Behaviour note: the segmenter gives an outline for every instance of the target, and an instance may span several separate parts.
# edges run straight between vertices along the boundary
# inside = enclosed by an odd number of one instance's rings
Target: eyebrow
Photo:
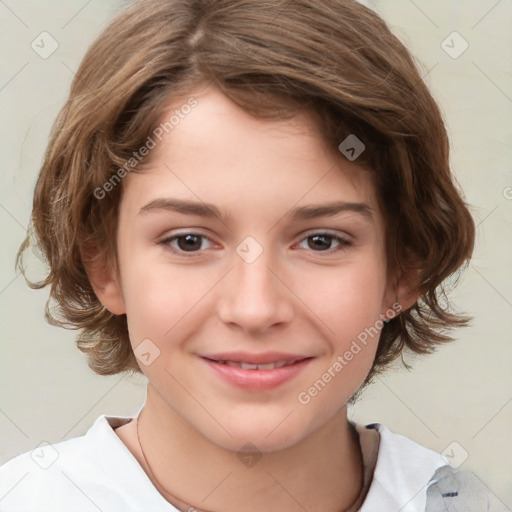
[[[353,202],[337,201],[315,205],[308,205],[295,208],[286,214],[294,220],[304,220],[327,216],[334,216],[339,213],[348,212],[356,213],[370,220],[373,218],[373,210],[367,203],[361,202]],[[149,213],[155,211],[174,211],[181,214],[194,215],[209,218],[216,218],[224,222],[227,218],[215,205],[202,202],[197,202],[172,198],[158,198],[148,203],[140,209],[139,214]]]

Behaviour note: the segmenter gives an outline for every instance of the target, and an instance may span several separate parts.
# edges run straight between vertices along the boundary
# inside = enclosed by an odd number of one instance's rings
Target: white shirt
[[[0,512],[179,512],[156,489],[136,459],[115,433],[113,429],[128,422],[132,418],[101,415],[83,436],[52,444],[44,444],[33,450],[17,456],[0,467]],[[375,424],[367,427],[356,425],[359,435],[365,463],[372,458],[372,448],[378,451],[374,473],[367,495],[360,509],[361,512],[425,512],[427,484],[439,467],[446,466],[446,462],[440,454],[419,445],[405,437],[392,433],[383,425]],[[380,443],[375,444],[375,436],[376,431],[380,434]]]

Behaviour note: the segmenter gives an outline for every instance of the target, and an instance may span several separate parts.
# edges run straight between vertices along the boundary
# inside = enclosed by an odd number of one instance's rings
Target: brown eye
[[[208,238],[203,235],[192,233],[186,233],[181,235],[176,235],[167,238],[160,243],[163,245],[168,246],[173,252],[182,253],[188,252],[189,253],[199,252],[204,248],[203,246],[205,241],[211,243]]]
[[[198,235],[190,234],[185,235],[177,237],[178,246],[181,250],[188,251],[194,251],[200,249],[202,244],[202,236]]]
[[[308,238],[308,246],[313,249],[323,250],[327,250],[331,248],[332,240],[333,242],[334,237],[327,235],[314,235],[309,237]]]
[[[301,244],[307,243],[307,247],[302,246],[302,248],[310,249],[316,252],[333,252],[337,250],[342,250],[353,244],[348,240],[339,236],[327,233],[315,233],[304,238]],[[335,244],[333,247],[333,241]]]

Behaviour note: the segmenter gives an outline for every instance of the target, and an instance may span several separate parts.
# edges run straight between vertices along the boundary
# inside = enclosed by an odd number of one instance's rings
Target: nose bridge
[[[274,274],[278,266],[274,253],[270,248],[266,249],[254,240],[247,239],[237,247],[236,252],[233,256],[233,269],[230,273],[224,287],[220,311],[221,318],[225,323],[237,324],[245,330],[262,330],[274,324],[283,323],[291,319],[292,309],[289,296],[286,292],[286,288]]]
[[[237,281],[237,288],[240,292],[247,293],[255,293],[263,297],[276,291],[275,288],[275,276],[270,270],[272,264],[271,259],[268,254],[262,254],[254,261],[250,262],[246,261],[242,258],[235,262],[234,277]]]

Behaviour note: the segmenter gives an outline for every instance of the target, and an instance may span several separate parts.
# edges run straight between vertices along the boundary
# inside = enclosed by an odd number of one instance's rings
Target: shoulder
[[[368,438],[368,431],[378,434],[378,449],[371,484],[360,512],[378,512],[401,510],[401,512],[434,512],[446,510],[463,510],[469,512],[477,512],[488,510],[485,506],[487,502],[485,487],[471,471],[456,471],[449,466],[448,461],[440,454],[415,442],[407,437],[393,433],[382,424],[376,423],[365,426],[357,425],[364,456],[364,437]],[[473,509],[466,504],[471,502]]]
[[[437,469],[446,465],[446,461],[436,452],[420,445],[407,437],[394,433],[382,424],[377,423],[365,426],[365,428],[379,433],[379,443],[377,459],[371,485],[362,511],[367,512],[401,510],[401,512],[421,512],[425,511],[427,485]]]
[[[45,501],[51,498],[51,506],[57,509],[64,507],[66,503],[77,503],[77,510],[84,511],[92,509],[87,507],[79,508],[84,499],[79,487],[80,481],[75,485],[77,478],[77,460],[86,461],[85,453],[86,447],[81,437],[54,444],[44,443],[31,451],[20,454],[0,467],[0,500],[1,510],[8,512],[45,510]]]
[[[17,456],[0,466],[0,509],[4,512],[37,512],[69,509],[72,502],[74,511],[81,512],[98,511],[97,505],[89,497],[95,495],[95,483],[102,480],[103,469],[96,451],[93,441],[101,437],[102,430],[108,426],[105,416],[100,416],[86,435],[53,444],[44,442],[34,449]]]
[[[427,500],[425,512],[435,512],[443,510],[463,510],[466,512],[486,512],[496,510],[499,505],[496,498],[474,472],[470,470],[455,469],[450,466],[445,466],[438,469],[429,483],[427,494]]]

